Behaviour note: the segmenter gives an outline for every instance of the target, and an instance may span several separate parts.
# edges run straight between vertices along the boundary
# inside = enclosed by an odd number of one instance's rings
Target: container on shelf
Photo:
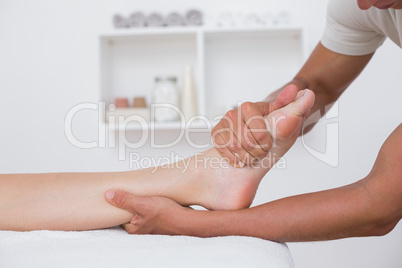
[[[143,97],[135,97],[133,101],[133,107],[129,107],[128,100],[127,98],[116,98],[115,103],[115,107],[109,108],[106,113],[106,122],[112,123],[116,123],[122,120],[128,120],[132,119],[132,121],[136,121],[144,123],[150,123],[150,110],[146,103],[146,99]]]
[[[193,75],[192,66],[188,65],[184,68],[183,86],[182,99],[182,111],[184,115],[186,120],[188,120],[192,117],[197,115],[198,110],[196,94],[195,85]]]
[[[116,98],[115,100],[115,104],[116,108],[127,108],[129,107],[129,103],[127,98]]]
[[[147,105],[145,97],[135,97],[133,101],[133,107],[136,108],[147,108]]]
[[[158,122],[163,122],[176,121],[179,119],[179,115],[178,110],[180,109],[179,104],[179,93],[177,85],[177,77],[155,77],[155,84],[153,92],[154,116],[154,120]]]

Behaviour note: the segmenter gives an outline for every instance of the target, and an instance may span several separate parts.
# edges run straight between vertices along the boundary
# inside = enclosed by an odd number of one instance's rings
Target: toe
[[[273,112],[267,118],[267,125],[269,126],[269,130],[273,138],[281,140],[286,139],[293,136],[296,131],[300,131],[300,128],[305,117],[310,110],[314,102],[315,98],[314,93],[310,90],[300,91],[298,98],[292,103],[283,108]]]
[[[299,92],[297,97],[296,98],[295,103],[294,101],[291,105],[284,107],[290,112],[300,117],[306,116],[312,107],[314,103],[315,99],[315,95],[312,91],[307,89]]]

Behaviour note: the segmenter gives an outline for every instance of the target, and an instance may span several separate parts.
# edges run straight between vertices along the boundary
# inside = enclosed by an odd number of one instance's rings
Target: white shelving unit
[[[108,104],[113,102],[116,97],[127,97],[131,99],[136,96],[145,96],[150,103],[155,76],[172,75],[178,77],[178,83],[180,88],[183,69],[185,65],[191,64],[194,68],[199,114],[205,116],[211,120],[216,116],[221,115],[232,106],[242,101],[258,101],[264,98],[272,91],[281,86],[294,76],[303,63],[306,56],[306,49],[304,32],[301,27],[287,27],[227,28],[182,27],[173,28],[120,29],[100,34],[99,38],[100,60],[100,99]],[[179,122],[163,123],[152,123],[149,128],[158,129],[179,129],[186,125]],[[198,124],[194,121],[190,128],[205,128],[205,121]],[[124,128],[133,130],[142,129],[139,125],[132,124]],[[112,130],[116,126],[109,126]]]

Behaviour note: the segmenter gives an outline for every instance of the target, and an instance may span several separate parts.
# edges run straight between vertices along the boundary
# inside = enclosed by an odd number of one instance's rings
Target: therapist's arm
[[[288,85],[291,84],[296,85],[299,91],[307,88],[312,90],[316,96],[316,100],[311,110],[312,114],[320,109],[325,114],[325,107],[336,101],[347,88],[360,74],[374,55],[374,53],[358,56],[343,55],[332,51],[323,46],[321,43],[318,43],[306,62],[293,79],[283,87],[277,90],[268,96],[265,101],[270,103],[275,101],[280,92]]]
[[[197,211],[182,207],[168,199],[156,197],[141,197],[129,195],[116,190],[115,199],[108,201],[119,207],[126,209],[135,215],[129,224],[123,225],[129,233],[142,234],[146,233],[157,234],[186,235],[204,237],[235,235],[251,236],[280,242],[329,240],[350,237],[375,236],[384,235],[390,232],[402,217],[402,168],[400,164],[402,157],[402,124],[391,135],[383,145],[373,168],[369,175],[363,179],[350,185],[335,189],[285,198],[248,209],[233,211]]]
[[[266,156],[272,142],[268,135],[263,135],[262,130],[266,129],[266,125],[259,118],[265,116],[273,111],[289,104],[293,99],[298,90],[311,89],[315,94],[315,101],[310,114],[320,111],[316,120],[325,113],[362,71],[375,53],[359,56],[355,56],[343,55],[332,51],[326,48],[319,42],[302,68],[291,81],[281,88],[269,95],[264,101],[255,103],[245,102],[237,109],[228,111],[218,124],[212,129],[212,139],[220,154],[224,157],[230,160],[230,164],[235,166],[239,165],[239,161],[247,165],[251,164],[256,159],[261,159]],[[233,132],[243,146],[236,146],[237,142],[233,138]],[[311,124],[303,130],[305,134],[314,124]]]

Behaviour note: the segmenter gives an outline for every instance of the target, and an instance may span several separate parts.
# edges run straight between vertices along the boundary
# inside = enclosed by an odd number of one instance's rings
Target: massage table
[[[266,267],[285,268],[294,267],[293,260],[286,244],[282,244],[255,238],[235,236],[210,238],[199,238],[184,236],[138,235],[129,235],[119,227],[101,230],[72,232],[49,231],[14,232],[10,231],[0,231],[0,268],[19,267],[109,267],[204,267]]]

